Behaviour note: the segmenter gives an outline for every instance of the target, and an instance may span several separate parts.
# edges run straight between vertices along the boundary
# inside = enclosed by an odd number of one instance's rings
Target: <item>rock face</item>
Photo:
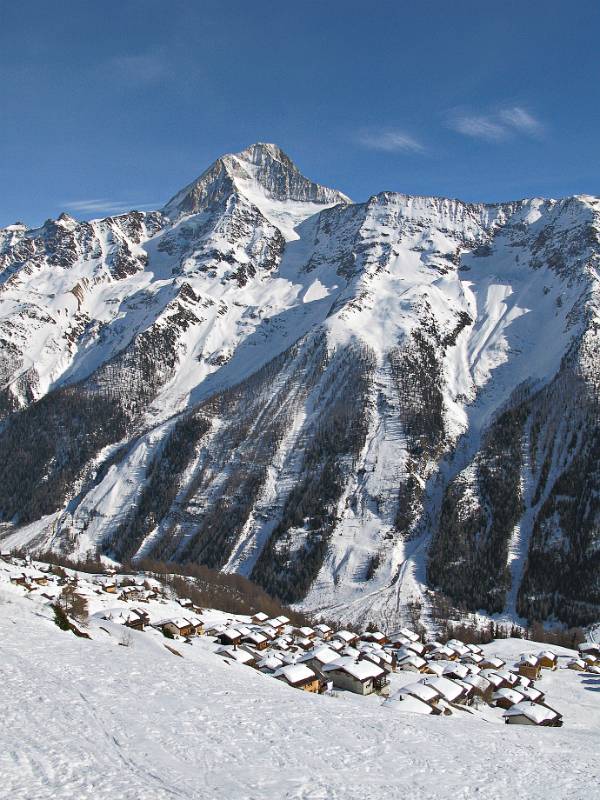
[[[0,230],[0,530],[4,545],[59,549],[79,554],[99,550],[121,560],[144,556],[201,563],[250,576],[282,599],[347,619],[393,624],[412,606],[426,616],[440,595],[467,609],[580,624],[600,618],[599,254],[600,202],[591,196],[487,205],[383,192],[361,204],[307,179],[277,146],[260,144],[220,159],[160,210],[80,223],[65,214],[35,230],[19,224]]]

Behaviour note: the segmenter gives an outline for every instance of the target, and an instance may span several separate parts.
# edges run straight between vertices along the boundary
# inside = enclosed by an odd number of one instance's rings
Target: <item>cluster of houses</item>
[[[294,628],[285,617],[270,619],[259,613],[247,625],[217,626],[207,631],[221,646],[217,652],[224,657],[246,664],[304,691],[321,692],[336,688],[364,695],[376,693],[386,697],[385,705],[408,711],[433,715],[448,714],[477,702],[487,703],[503,709],[505,722],[553,726],[562,725],[562,716],[546,704],[544,693],[534,685],[543,669],[557,669],[557,656],[548,650],[536,655],[524,654],[513,670],[509,669],[501,658],[485,656],[480,647],[453,639],[443,644],[436,641],[421,642],[418,634],[405,627],[386,635],[380,631],[366,631],[360,634],[347,630],[334,631],[326,624]],[[390,674],[396,672],[415,673],[415,680],[405,684],[390,697]]]
[[[285,616],[271,617],[260,611],[245,622],[231,621],[208,625],[202,620],[203,610],[188,599],[177,599],[181,611],[175,616],[152,621],[148,612],[138,605],[165,598],[160,582],[144,577],[137,580],[108,574],[94,580],[97,593],[108,593],[127,603],[128,608],[107,612],[105,618],[141,632],[149,625],[167,637],[188,640],[201,635],[209,636],[217,646],[216,653],[225,659],[249,666],[290,686],[311,693],[330,693],[336,689],[363,695],[377,694],[385,698],[384,706],[414,713],[437,715],[469,710],[468,706],[485,704],[502,709],[505,723],[550,726],[562,725],[562,715],[547,704],[544,692],[536,685],[545,670],[557,670],[558,658],[551,650],[524,654],[510,669],[501,658],[486,655],[480,646],[453,639],[446,642],[422,641],[417,633],[406,627],[387,633],[371,629],[360,633],[345,629],[336,630],[324,623],[296,626]],[[600,644],[587,642],[579,646],[579,656],[564,663],[569,669],[600,674]],[[28,568],[20,575],[13,576],[10,581],[27,588],[48,583],[49,574]],[[404,672],[404,679],[393,681],[401,687],[390,694],[390,675]]]

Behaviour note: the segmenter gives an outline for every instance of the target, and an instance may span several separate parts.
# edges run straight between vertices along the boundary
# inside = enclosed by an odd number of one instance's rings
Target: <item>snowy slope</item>
[[[15,225],[0,232],[0,420],[0,451],[4,458],[0,512],[7,544],[85,552],[101,549],[119,559],[144,555],[198,561],[250,576],[286,600],[355,620],[403,620],[407,602],[419,600],[428,616],[428,589],[435,588],[459,603],[511,619],[529,616],[587,623],[600,617],[600,589],[594,576],[600,553],[599,477],[593,469],[598,383],[593,365],[600,352],[598,337],[600,202],[586,195],[558,201],[536,199],[493,205],[384,193],[359,204],[306,178],[277,146],[259,144],[220,159],[157,212],[79,223],[66,215],[34,231]],[[550,554],[554,568],[544,579],[543,561]]]
[[[503,725],[499,713],[457,712],[448,717],[427,717],[398,711],[374,696],[362,697],[342,692],[333,697],[305,694],[253,669],[221,659],[206,636],[189,643],[169,642],[184,657],[178,657],[164,647],[165,639],[154,631],[131,632],[125,647],[122,627],[93,615],[87,627],[92,639],[81,639],[57,629],[42,598],[6,583],[4,571],[0,576],[0,633],[4,647],[0,668],[0,699],[3,723],[0,729],[0,767],[4,795],[15,800],[118,797],[131,800],[246,798],[380,798],[400,792],[414,798],[494,797],[500,800],[523,796],[541,800],[551,794],[567,799],[594,796],[600,772],[596,738],[600,717],[596,680],[567,669],[545,674],[539,685],[565,717],[562,729]],[[518,658],[524,644],[520,639],[490,643],[487,650],[508,660]],[[95,599],[90,610],[99,614],[100,604],[119,601]],[[398,673],[391,676],[400,686],[412,673]]]

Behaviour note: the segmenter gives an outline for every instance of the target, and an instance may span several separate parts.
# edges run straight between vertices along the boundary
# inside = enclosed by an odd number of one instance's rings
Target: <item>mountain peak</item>
[[[197,213],[232,193],[237,192],[253,200],[259,197],[278,202],[292,201],[328,205],[352,202],[341,192],[320,185],[303,176],[298,168],[285,152],[277,144],[260,142],[251,145],[239,153],[223,155],[198,178],[174,196],[164,207],[163,212],[172,219],[187,214]]]

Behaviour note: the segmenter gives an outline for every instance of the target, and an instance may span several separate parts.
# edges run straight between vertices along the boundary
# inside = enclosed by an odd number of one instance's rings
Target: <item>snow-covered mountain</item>
[[[600,200],[587,196],[486,205],[384,192],[361,204],[305,178],[279,147],[259,144],[219,160],[159,210],[80,223],[65,214],[35,230],[19,224],[0,230],[0,510],[6,544],[84,552],[99,550],[118,559],[146,556],[203,563],[249,576],[283,599],[341,618],[394,622],[411,605],[425,616],[440,594],[465,607],[506,615],[587,623],[600,618],[600,429],[598,425],[600,332]]]

